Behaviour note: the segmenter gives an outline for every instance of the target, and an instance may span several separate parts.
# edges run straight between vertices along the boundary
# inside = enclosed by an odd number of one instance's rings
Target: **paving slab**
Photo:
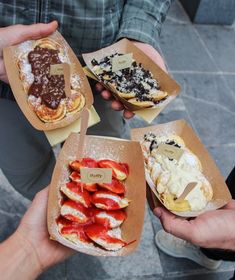
[[[223,75],[223,79],[225,80],[227,85],[231,91],[235,99],[235,72],[234,75]]]
[[[167,17],[167,21],[181,23],[189,24],[191,23],[190,19],[182,6],[180,2],[174,0],[168,12]]]
[[[234,167],[235,165],[235,157],[230,155],[235,155],[235,144],[233,145],[229,145],[212,147],[208,147],[208,149],[210,153],[215,161],[224,178],[226,179]]]
[[[176,277],[173,275],[168,277],[168,276],[163,278],[163,280],[173,280],[171,279],[178,280],[196,280],[200,279],[207,280],[228,280],[232,278],[233,276],[233,272],[231,271],[227,271],[229,272],[223,271],[225,272],[217,272],[211,273],[199,274],[183,276]]]
[[[66,262],[65,262],[58,264],[53,267],[52,267],[40,275],[37,279],[38,280],[53,280],[51,279],[60,280],[65,280],[67,279],[66,266]]]
[[[8,215],[8,213],[6,212],[0,211],[0,242],[4,241],[7,238],[14,232],[18,225],[20,221],[20,217],[15,215]]]
[[[0,225],[0,242],[4,240],[15,231],[20,221],[22,216],[25,212],[27,208],[28,202],[28,200],[24,198],[18,193],[14,190],[14,189],[8,182],[0,169]]]
[[[154,125],[168,122],[173,121],[179,119],[184,119],[188,122],[190,123],[191,121],[187,112],[186,109],[185,105],[181,96],[179,96],[169,104],[168,105],[154,120],[151,124],[149,124],[142,119],[138,117],[135,117],[128,122],[131,129],[132,128],[137,128],[150,126]]]
[[[168,66],[172,70],[176,71],[176,70],[180,71],[184,70],[189,71],[214,71],[216,66],[211,58],[208,54],[198,36],[193,26],[189,24],[172,23],[168,21],[163,25],[160,41],[160,45]]]
[[[234,50],[235,40],[235,30],[231,27],[220,26],[220,25],[211,26],[195,25],[197,30],[214,59],[217,66],[221,71],[228,72],[235,72],[235,54]]]
[[[181,98],[182,98],[189,116],[193,124],[194,129],[195,129],[202,141],[207,146],[211,146],[235,143],[235,130],[233,129],[235,126],[235,98],[231,91],[227,88],[225,83],[221,76],[216,74],[184,74],[186,73],[176,75],[178,79],[183,87]]]

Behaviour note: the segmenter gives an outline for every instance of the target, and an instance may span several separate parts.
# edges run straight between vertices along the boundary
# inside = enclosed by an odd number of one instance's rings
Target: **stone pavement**
[[[167,107],[165,111],[156,119],[155,123],[162,123],[183,118],[189,122],[211,153],[222,173],[225,178],[235,164],[235,53],[234,49],[235,43],[235,27],[192,25],[186,14],[177,1],[172,6],[162,30],[161,43],[162,50],[170,72],[183,88],[179,97]],[[137,251],[130,256],[114,258],[98,258],[81,254],[77,254],[65,262],[50,269],[38,278],[42,280],[55,279],[99,280],[118,279],[126,280],[149,279],[171,279],[192,280],[201,278],[205,280],[225,280],[230,278],[235,265],[230,262],[224,262],[218,270],[213,272],[205,269],[188,260],[172,258],[157,250],[154,244],[154,235],[161,227],[159,222],[146,206],[146,214],[144,228],[141,243]],[[29,202],[16,192],[0,172],[0,240],[4,240],[16,227]],[[130,123],[131,127],[147,126],[144,122],[135,117]]]

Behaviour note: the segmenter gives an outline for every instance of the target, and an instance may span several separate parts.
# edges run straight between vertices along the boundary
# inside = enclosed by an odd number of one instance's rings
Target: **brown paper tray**
[[[60,243],[77,251],[96,256],[121,256],[129,254],[135,250],[139,243],[144,220],[144,215],[146,191],[146,185],[145,181],[143,160],[141,148],[138,142],[133,141],[117,140],[109,138],[90,136],[86,136],[84,152],[84,157],[92,157],[96,159],[106,158],[127,163],[130,168],[130,173],[125,183],[126,187],[126,192],[125,197],[131,200],[130,205],[126,208],[127,214],[127,218],[121,227],[123,239],[128,243],[136,239],[136,241],[118,251],[114,252],[104,250],[97,247],[93,247],[86,245],[82,246],[78,246],[65,239],[58,233],[55,220],[59,215],[59,202],[61,198],[60,189],[61,185],[68,181],[69,172],[67,167],[70,160],[74,160],[78,151],[78,146],[79,134],[72,133],[66,141],[59,155],[53,174],[52,181],[50,185],[49,194],[47,218],[48,228],[51,238],[58,241]]]
[[[19,54],[20,54],[19,45],[14,46],[3,49],[3,53],[5,66],[10,85],[16,100],[19,106],[28,120],[36,129],[46,131],[64,127],[70,124],[76,120],[80,117],[82,111],[81,111],[69,116],[67,116],[63,119],[57,122],[53,123],[45,123],[40,120],[28,104],[27,98],[27,94],[24,90],[19,76],[19,72],[16,60]],[[90,108],[93,103],[93,97],[91,89],[87,79],[84,73],[81,65],[76,56],[68,44],[62,36],[58,31],[57,31],[48,37],[61,44],[67,51],[70,60],[73,65],[73,73],[80,75],[81,85],[81,91],[84,95],[86,100],[85,108]],[[31,41],[32,43],[35,41]]]
[[[172,212],[178,216],[187,217],[192,217],[197,216],[202,213],[210,210],[214,210],[224,206],[231,200],[231,195],[225,183],[224,179],[215,163],[207,150],[193,130],[187,123],[184,119],[171,122],[167,123],[148,127],[144,128],[131,129],[131,139],[137,141],[143,141],[143,135],[149,132],[152,132],[159,136],[174,134],[179,135],[184,141],[187,147],[198,157],[201,162],[204,174],[210,183],[213,189],[213,197],[212,201],[208,203],[207,207],[203,211],[183,212]],[[148,184],[152,191],[152,195],[159,198],[158,194],[153,183],[146,173],[146,179]],[[151,200],[151,205],[153,205]]]
[[[153,113],[157,116],[166,106],[170,102],[179,94],[180,90],[180,86],[165,72],[143,52],[130,41],[127,39],[123,39],[110,46],[91,53],[83,54],[83,58],[86,64],[91,71],[92,67],[91,60],[95,58],[98,61],[104,57],[112,54],[116,52],[123,53],[123,54],[132,53],[134,58],[138,63],[142,63],[143,67],[148,70],[152,72],[153,76],[159,83],[162,90],[168,92],[168,98],[164,101],[161,102],[154,107],[150,108],[146,108],[146,110],[156,108],[160,109],[158,111]],[[118,92],[113,88],[111,88],[107,85],[103,84],[107,89],[111,91],[115,98],[123,103],[126,108],[132,111],[144,110],[138,106],[134,105],[130,103],[125,99],[119,96]],[[91,72],[96,76],[95,73]]]

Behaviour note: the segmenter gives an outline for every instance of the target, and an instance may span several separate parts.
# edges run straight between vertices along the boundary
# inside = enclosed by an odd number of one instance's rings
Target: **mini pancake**
[[[157,102],[167,97],[168,95],[168,93],[164,91],[159,90],[157,91],[156,92],[156,93],[151,94],[151,96],[153,100],[153,101]]]
[[[91,197],[91,201],[97,208],[107,210],[118,210],[124,208],[128,206],[130,202],[131,201],[126,198],[123,198],[116,194],[110,191],[96,191]]]
[[[62,46],[60,44],[53,40],[48,38],[41,38],[43,39],[36,40],[34,45],[34,49],[37,45],[38,46],[42,48],[46,48],[56,50],[60,50],[58,51],[62,50]]]
[[[104,159],[99,161],[98,162],[99,167],[104,168],[111,168],[112,170],[112,176],[118,180],[120,180],[122,181],[126,179],[129,173],[129,167],[126,163],[122,163],[111,160]]]
[[[95,221],[95,223],[100,224],[106,227],[111,228],[115,228],[120,226],[124,221],[127,217],[127,216],[126,212],[122,210],[117,210],[111,211],[101,210],[96,208],[94,209],[91,210],[91,212],[92,216]],[[93,210],[93,214],[92,211],[92,210]]]
[[[132,104],[137,106],[141,108],[147,108],[155,106],[153,105],[155,104],[151,101],[141,101],[136,98],[130,98],[132,99],[128,99],[128,103],[129,102]]]
[[[71,200],[66,200],[61,207],[60,212],[63,217],[71,221],[81,224],[87,223],[89,221],[89,217],[88,212],[86,207],[85,207],[81,204]]]
[[[75,96],[75,91],[74,93],[73,89],[71,93],[74,94],[72,97],[66,100],[66,109],[68,114],[75,113],[80,111],[84,108],[85,104],[85,99],[83,95],[79,93],[76,92],[76,96]]]
[[[58,121],[64,118],[66,114],[66,108],[65,104],[61,103],[60,103],[57,109],[52,109],[48,107],[43,104],[34,109],[38,117],[44,122],[49,123],[53,122]]]
[[[121,97],[128,100],[128,99],[133,98],[135,97],[135,93],[133,92],[122,92],[118,90],[117,91],[117,86],[115,82],[111,82],[110,81],[109,86],[111,89],[111,90],[115,92]]]
[[[81,203],[84,207],[88,208],[90,206],[91,200],[90,195],[88,191],[84,189],[82,189],[81,183],[71,182],[65,183],[67,184],[62,185],[61,190],[68,198],[76,202]]]
[[[129,102],[131,100],[129,99],[135,98],[135,93],[133,92],[122,92],[118,90],[117,91],[118,95],[123,98],[128,99]]]
[[[59,217],[57,220],[58,231],[63,237],[76,244],[86,243],[88,244],[92,244],[91,240],[88,238],[84,231],[84,226],[79,224],[75,222],[70,221],[62,217]]]
[[[122,240],[119,228],[110,230],[103,226],[98,224],[93,224],[86,227],[85,230],[86,235],[93,241],[107,250],[112,251],[116,251],[127,245],[127,243]]]

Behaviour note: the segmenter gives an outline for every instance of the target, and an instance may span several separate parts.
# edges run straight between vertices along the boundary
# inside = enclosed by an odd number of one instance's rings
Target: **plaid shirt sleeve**
[[[131,39],[150,44],[157,49],[159,48],[158,42],[162,23],[164,22],[167,12],[173,0],[127,0],[125,4],[120,25],[120,28],[116,40],[118,40],[125,37]]]

